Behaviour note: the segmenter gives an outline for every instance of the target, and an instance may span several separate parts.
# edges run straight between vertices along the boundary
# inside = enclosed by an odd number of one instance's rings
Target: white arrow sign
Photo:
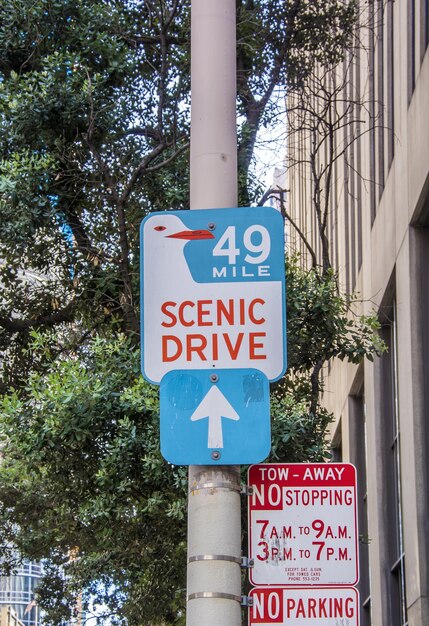
[[[196,421],[201,419],[208,418],[208,448],[223,448],[222,417],[238,421],[240,417],[220,390],[216,386],[212,386],[208,392],[191,416],[191,421]]]

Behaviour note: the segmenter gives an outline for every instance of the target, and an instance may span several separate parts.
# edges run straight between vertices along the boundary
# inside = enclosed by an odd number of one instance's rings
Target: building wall
[[[355,366],[339,362],[332,363],[325,374],[326,388],[324,403],[337,417],[332,429],[332,438],[342,460],[354,462],[358,468],[361,540],[361,576],[362,626],[426,626],[429,622],[429,425],[429,56],[427,49],[429,34],[429,9],[427,0],[376,1],[363,4],[362,23],[368,26],[360,32],[362,46],[337,71],[337,85],[346,72],[342,106],[339,97],[336,105],[347,124],[334,135],[336,148],[329,204],[329,236],[331,257],[344,289],[359,294],[358,312],[377,311],[382,327],[382,335],[389,350],[374,362]],[[288,210],[301,229],[314,244],[320,259],[312,201],[314,186],[308,161],[310,147],[308,131],[293,133],[290,143],[288,186],[290,190]],[[290,225],[290,243],[306,254],[299,236]],[[320,168],[330,155],[322,150],[316,157]]]

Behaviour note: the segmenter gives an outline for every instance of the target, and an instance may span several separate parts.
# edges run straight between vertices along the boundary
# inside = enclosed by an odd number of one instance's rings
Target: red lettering
[[[258,560],[262,561],[266,561],[269,557],[269,553],[268,544],[266,541],[262,541],[258,543],[258,547],[261,547],[262,555],[263,556],[257,555]]]
[[[203,309],[204,305],[210,305],[214,302],[211,300],[201,300],[197,302],[198,319],[198,326],[213,326],[213,322],[211,321],[204,321],[203,317],[205,316],[209,316],[211,313],[210,309]]]
[[[352,598],[347,598],[345,602],[345,613],[346,617],[350,618],[354,617],[354,602]]]
[[[233,360],[236,360],[243,340],[244,334],[245,333],[240,333],[238,334],[236,342],[234,346],[233,346],[231,341],[229,337],[226,333],[223,333],[223,336],[230,355]]]
[[[351,618],[355,617],[354,602],[353,598],[321,597],[316,598],[312,597],[306,599],[289,597],[286,600],[286,619],[310,618],[321,619],[343,618],[344,617]]]
[[[258,524],[262,524],[262,527],[260,533],[260,537],[261,539],[264,538],[265,534],[265,530],[269,522],[268,520],[264,520],[260,519],[261,520],[256,520],[257,525]]]
[[[177,319],[173,312],[168,311],[168,307],[175,307],[177,303],[170,301],[167,302],[163,303],[161,306],[161,311],[164,315],[168,316],[171,320],[172,321],[168,323],[164,321],[161,325],[165,327],[170,327],[174,326],[177,322]]]
[[[254,308],[256,304],[260,304],[264,306],[265,302],[263,299],[258,298],[253,300],[249,303],[249,308],[248,313],[250,321],[255,324],[262,324],[266,321],[264,317],[258,318],[255,317],[254,312]]]
[[[312,617],[316,618],[317,616],[316,609],[317,603],[316,599],[312,598],[309,598],[308,601],[308,617]]]
[[[162,337],[162,362],[170,362],[175,360],[179,358],[183,351],[182,343],[177,337],[173,336],[166,335]],[[168,352],[168,342],[173,343],[173,351],[170,355]],[[174,343],[175,345],[175,353],[174,350]]]
[[[239,301],[240,317],[240,325],[244,325],[245,323],[245,303],[244,299],[240,299]]]
[[[198,327],[230,325],[231,326],[237,325],[244,326],[249,322],[255,325],[261,325],[265,323],[266,319],[262,314],[262,310],[257,307],[263,307],[266,302],[261,298],[255,298],[248,303],[244,298],[235,299],[231,298],[226,302],[219,300],[213,300],[209,299],[193,301],[189,300],[185,300],[179,303],[172,301],[168,301],[161,304],[161,312],[165,317],[161,323],[163,327],[171,328],[179,323],[184,327],[198,326]]]
[[[259,359],[264,360],[268,357],[264,354],[257,354],[256,351],[264,348],[264,344],[259,342],[254,341],[258,338],[266,337],[266,333],[249,333],[249,358],[255,360]]]
[[[190,301],[185,301],[180,304],[178,312],[180,321],[183,326],[188,327],[192,326],[196,323],[195,322],[194,320],[189,321],[185,320],[184,315],[184,310],[187,306],[192,308],[195,306],[194,302]]]
[[[233,299],[229,299],[229,307],[228,311],[224,302],[220,300],[217,301],[217,324],[219,327],[222,323],[222,314],[229,325],[233,325],[234,321],[234,303]]]
[[[203,352],[207,345],[207,339],[203,335],[195,334],[191,334],[186,336],[187,361],[192,361],[192,353],[195,352],[199,356],[202,361],[206,361],[207,359]],[[197,343],[195,346],[195,341]]]
[[[291,616],[292,611],[294,610],[296,602],[295,601],[293,598],[287,598],[286,605],[287,612],[286,614],[287,618],[290,618]]]
[[[212,343],[213,355],[212,353],[213,360],[217,361],[219,357],[218,352],[218,336],[217,334],[213,334],[212,339]]]
[[[335,598],[333,599],[334,603],[334,606],[333,611],[334,617],[342,617],[343,609],[343,600],[340,598]]]
[[[303,600],[300,597],[298,600],[298,604],[296,612],[296,617],[303,616],[301,617],[305,617],[305,609]]]

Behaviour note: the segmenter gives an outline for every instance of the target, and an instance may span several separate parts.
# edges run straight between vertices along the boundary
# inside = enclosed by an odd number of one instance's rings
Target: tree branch
[[[247,176],[254,150],[257,135],[265,109],[279,81],[280,75],[287,57],[292,34],[295,28],[295,23],[301,4],[301,0],[294,0],[288,15],[286,30],[282,44],[273,62],[266,89],[258,100],[253,94],[246,73],[252,68],[246,68],[243,54],[239,54],[237,62],[237,92],[246,116],[245,131],[238,149],[238,159],[239,167],[243,172]],[[247,202],[249,198],[243,198],[243,201]],[[247,196],[247,184],[245,184]]]
[[[283,200],[281,198],[281,212],[284,217],[288,220],[297,232],[299,236],[302,240],[308,251],[311,257],[312,261],[312,266],[314,269],[317,265],[317,260],[316,255],[308,240],[303,232],[292,217],[290,215],[285,208]],[[285,191],[285,190],[278,188],[277,190],[270,188],[264,193],[262,197],[258,203],[258,206],[263,206],[264,202],[271,197],[274,197],[278,199],[278,195]]]
[[[132,191],[134,186],[139,178],[146,170],[150,162],[154,160],[158,156],[162,153],[167,146],[167,142],[164,140],[157,145],[151,152],[144,157],[140,163],[135,169],[131,175],[128,182],[125,187],[123,193],[119,199],[121,204],[124,205]]]
[[[42,315],[34,319],[26,319],[8,318],[0,317],[0,326],[10,333],[18,333],[42,326],[47,327],[52,327],[58,324],[73,321],[76,303],[75,299],[62,309],[48,314]]]
[[[176,159],[179,155],[188,150],[190,145],[188,141],[187,143],[180,148],[175,151],[172,155],[163,161],[153,166],[149,167],[146,168],[146,171],[151,173],[159,170],[169,164]]]

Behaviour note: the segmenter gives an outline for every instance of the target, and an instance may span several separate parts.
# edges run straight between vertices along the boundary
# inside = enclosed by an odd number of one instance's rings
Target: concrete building
[[[361,626],[427,626],[429,622],[429,55],[429,0],[376,0],[361,3],[363,25],[353,50],[337,70],[313,77],[304,93],[290,100],[287,210],[301,234],[289,222],[289,245],[302,253],[304,258],[310,259],[303,237],[313,245],[319,263],[323,254],[315,205],[319,199],[322,219],[326,215],[326,233],[331,261],[345,290],[358,294],[357,313],[377,311],[388,351],[374,361],[357,366],[334,361],[324,373],[326,386],[323,403],[337,416],[331,432],[334,459],[356,463],[359,481]]]

